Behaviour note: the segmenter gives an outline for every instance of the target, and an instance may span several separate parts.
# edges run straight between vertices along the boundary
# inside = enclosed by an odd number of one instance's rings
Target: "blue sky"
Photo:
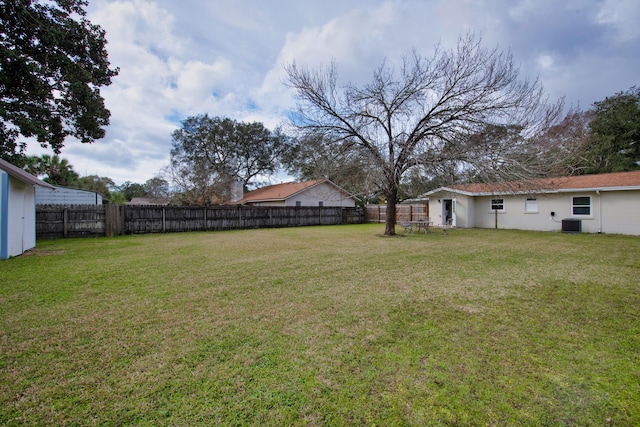
[[[481,34],[485,45],[511,51],[523,78],[540,78],[549,96],[554,100],[565,95],[567,104],[588,108],[593,102],[640,84],[640,5],[637,0],[424,0],[285,0],[92,0],[88,8],[89,19],[106,30],[111,64],[120,68],[120,73],[102,93],[112,115],[105,139],[88,146],[68,138],[62,153],[81,175],[95,174],[112,178],[118,184],[129,181],[142,183],[154,176],[168,163],[172,131],[180,127],[180,120],[198,114],[229,117],[241,121],[259,121],[272,128],[282,123],[296,103],[285,84],[283,65],[295,60],[299,64],[312,67],[336,61],[342,80],[365,83],[385,57],[392,62],[413,49],[425,56],[432,54],[436,43],[452,48],[458,37],[470,31]],[[43,152],[31,144],[28,154],[39,154]]]

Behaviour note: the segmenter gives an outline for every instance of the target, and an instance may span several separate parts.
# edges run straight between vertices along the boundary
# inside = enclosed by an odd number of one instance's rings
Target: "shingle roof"
[[[16,166],[0,158],[0,168],[10,175],[17,179],[32,185],[38,185],[43,187],[48,188],[54,189],[54,186],[41,180]]]
[[[243,198],[236,203],[242,204],[250,202],[279,201],[284,200],[306,189],[321,183],[330,181],[322,179],[319,180],[315,180],[303,182],[293,182],[277,184],[264,187],[252,191],[245,194]]]
[[[601,190],[614,189],[640,189],[640,170],[637,171],[575,176],[535,179],[530,181],[516,181],[492,184],[482,183],[467,184],[455,185],[440,189],[445,189],[467,193],[483,194],[496,193],[523,192],[549,192],[585,189]],[[432,193],[439,190],[433,190],[435,191],[426,194]]]

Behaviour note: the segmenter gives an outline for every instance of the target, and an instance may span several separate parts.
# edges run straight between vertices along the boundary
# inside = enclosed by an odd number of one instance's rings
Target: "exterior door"
[[[442,225],[449,224],[456,227],[456,201],[452,199],[444,199],[442,202]]]

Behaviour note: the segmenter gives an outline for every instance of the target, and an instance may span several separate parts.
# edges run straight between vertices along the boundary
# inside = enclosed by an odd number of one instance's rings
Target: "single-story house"
[[[54,188],[49,184],[45,182],[4,160],[0,159],[0,259],[4,260],[12,256],[21,255],[24,251],[34,248],[36,244],[35,187]]]
[[[51,188],[38,186],[36,189],[36,205],[103,205],[103,200],[102,195],[94,191],[84,190],[58,186]]]
[[[580,231],[592,233],[608,233],[640,235],[640,171],[538,179],[525,182],[509,182],[497,184],[471,184],[442,187],[424,194],[429,198],[429,210],[431,218],[435,225],[451,224],[461,228],[495,228],[552,231]]]
[[[295,207],[306,206],[345,207],[356,207],[356,197],[349,193],[330,181],[325,179],[316,180],[298,183],[294,182],[277,184],[263,187],[244,194],[243,198],[236,202],[243,205],[262,206],[291,206]]]

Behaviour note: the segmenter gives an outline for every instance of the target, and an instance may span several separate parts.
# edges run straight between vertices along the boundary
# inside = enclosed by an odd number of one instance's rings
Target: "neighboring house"
[[[169,199],[164,198],[142,197],[135,197],[125,204],[127,205],[148,205],[165,206],[169,205]]]
[[[36,205],[47,205],[51,204],[56,205],[103,205],[103,196],[96,192],[92,191],[57,186],[51,187],[53,188],[36,187]]]
[[[442,225],[449,221],[452,225],[463,228],[493,228],[556,231],[582,231],[592,233],[610,233],[640,235],[640,171],[540,179],[524,182],[515,182],[496,184],[473,184],[444,187],[428,192],[424,196],[429,197],[429,210],[433,224]]]
[[[298,183],[285,183],[268,186],[246,193],[242,199],[236,202],[243,205],[264,206],[286,206],[290,207],[301,206],[352,207],[356,207],[356,197],[339,187],[330,181],[326,180],[317,180]]]
[[[5,161],[0,158],[0,259],[4,259],[21,254],[25,251],[33,248],[36,244],[35,187],[54,188],[49,184],[40,180],[21,169]]]

